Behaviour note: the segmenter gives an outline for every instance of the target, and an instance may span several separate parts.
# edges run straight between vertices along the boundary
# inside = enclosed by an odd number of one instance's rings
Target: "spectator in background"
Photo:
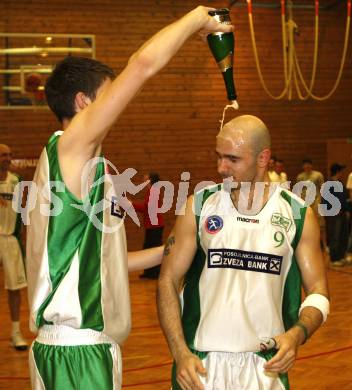
[[[342,266],[345,264],[344,257],[346,252],[348,240],[348,214],[347,210],[348,206],[348,193],[346,188],[341,181],[342,172],[345,166],[337,163],[335,163],[330,166],[331,181],[339,181],[343,187],[343,191],[337,191],[332,187],[330,187],[329,192],[339,200],[341,207],[337,215],[326,217],[327,227],[327,232],[328,244],[330,252],[331,265],[336,266]],[[326,203],[328,211],[332,207],[324,198],[322,203]]]
[[[316,189],[316,193],[314,201],[311,206],[317,217],[320,226],[322,246],[325,251],[327,248],[326,240],[325,223],[324,217],[319,214],[318,210],[318,206],[321,202],[321,196],[320,191],[321,187],[324,182],[324,177],[322,173],[313,169],[313,161],[309,158],[307,158],[302,161],[302,167],[303,171],[296,177],[297,182],[304,181],[309,181],[314,184]],[[305,199],[307,194],[306,193],[306,189],[304,189],[302,193],[302,198]]]
[[[8,303],[12,322],[11,341],[14,348],[18,350],[27,350],[27,343],[22,334],[20,328],[20,314],[21,294],[20,290],[27,286],[21,245],[20,241],[21,223],[20,216],[12,209],[12,202],[15,186],[19,183],[20,179],[17,175],[9,171],[11,160],[11,150],[6,144],[0,144],[0,261],[3,265],[5,282],[5,288],[8,293]]]
[[[144,199],[141,203],[136,201],[132,202],[135,210],[143,214],[143,218],[145,231],[145,237],[143,249],[153,248],[162,245],[162,239],[164,226],[164,222],[162,214],[156,214],[157,221],[152,221],[151,218],[156,211],[161,205],[160,194],[160,190],[153,185],[161,180],[158,173],[150,172],[148,176],[145,175],[144,179],[149,180],[149,184],[147,186]],[[160,265],[144,270],[140,276],[141,278],[154,279],[158,278],[160,270]]]
[[[272,155],[269,160],[268,167],[268,172],[269,178],[271,182],[277,182],[278,180],[277,174],[276,173],[274,169],[275,169],[275,166],[277,159],[276,157]]]
[[[278,159],[275,164],[274,171],[277,176],[277,180],[276,181],[282,184],[283,183],[287,182],[287,175],[284,171],[284,164],[283,160]]]

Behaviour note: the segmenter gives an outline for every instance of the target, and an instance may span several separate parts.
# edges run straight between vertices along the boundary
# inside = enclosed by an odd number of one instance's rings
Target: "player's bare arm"
[[[308,207],[301,239],[296,250],[296,257],[301,272],[304,290],[307,297],[315,295],[319,299],[329,298],[328,287],[322,252],[320,246],[320,229],[315,216],[312,210]],[[320,327],[323,322],[323,315],[321,311],[315,307],[308,305],[301,310],[298,323],[285,333],[276,337],[278,352],[265,366],[268,371],[277,372],[286,372],[293,366],[298,348],[308,338]]]
[[[164,246],[157,247],[146,249],[138,251],[128,252],[128,268],[129,272],[139,271],[153,267],[161,264],[162,258],[163,256]]]
[[[170,235],[165,245],[164,254],[158,286],[158,291],[157,300],[159,319],[163,330],[169,345],[170,350],[176,362],[177,368],[177,380],[183,390],[202,390],[203,386],[199,379],[198,374],[205,375],[206,372],[199,358],[190,352],[185,342],[184,336],[181,323],[181,311],[179,297],[180,290],[183,279],[192,262],[197,249],[196,238],[196,224],[193,209],[193,197],[190,197],[187,202],[185,215],[180,215],[177,219],[173,231]]]

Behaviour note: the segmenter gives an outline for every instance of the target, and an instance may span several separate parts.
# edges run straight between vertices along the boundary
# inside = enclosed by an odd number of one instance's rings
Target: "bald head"
[[[4,144],[0,144],[0,172],[7,172],[11,163],[11,150],[8,146]]]
[[[265,149],[270,149],[271,145],[271,139],[270,134],[265,124],[257,117],[250,115],[243,115],[233,119],[225,124],[217,136],[217,138],[225,139],[231,142],[236,146],[245,145],[251,149],[256,156]]]

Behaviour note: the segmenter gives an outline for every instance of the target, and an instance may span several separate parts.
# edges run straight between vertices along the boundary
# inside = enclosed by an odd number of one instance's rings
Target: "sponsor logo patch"
[[[206,231],[211,234],[215,234],[219,232],[222,229],[223,225],[223,219],[219,216],[214,215],[207,218],[205,224]]]
[[[124,212],[120,207],[118,204],[117,199],[117,198],[113,196],[111,199],[111,215],[119,218],[123,218],[124,216]]]
[[[271,219],[271,223],[272,225],[281,227],[287,231],[289,231],[290,228],[292,224],[292,221],[288,218],[284,217],[282,214],[278,213],[273,213]]]
[[[259,224],[259,219],[250,218],[238,217],[237,216],[237,221],[249,223],[252,223]]]
[[[283,257],[271,254],[230,249],[208,249],[208,268],[228,268],[249,271],[280,275],[282,265]]]

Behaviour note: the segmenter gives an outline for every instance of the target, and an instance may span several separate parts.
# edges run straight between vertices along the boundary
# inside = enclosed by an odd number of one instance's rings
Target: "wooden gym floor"
[[[352,266],[347,266],[337,270],[329,269],[328,274],[332,306],[332,312],[327,322],[314,336],[307,344],[300,348],[298,358],[294,367],[290,372],[291,390],[352,390]],[[130,279],[132,302],[133,328],[127,342],[123,347],[123,389],[136,390],[170,390],[170,385],[169,379],[170,375],[171,359],[161,330],[158,323],[155,301],[156,282],[151,280],[140,280],[136,273],[131,275]],[[0,305],[1,309],[0,320],[2,325],[0,329],[0,389],[13,390],[30,390],[30,385],[27,364],[27,352],[16,352],[9,344],[10,324],[6,293],[3,289],[3,273],[0,267]],[[33,339],[27,328],[28,308],[25,294],[23,294],[21,315],[23,332],[29,340]]]

